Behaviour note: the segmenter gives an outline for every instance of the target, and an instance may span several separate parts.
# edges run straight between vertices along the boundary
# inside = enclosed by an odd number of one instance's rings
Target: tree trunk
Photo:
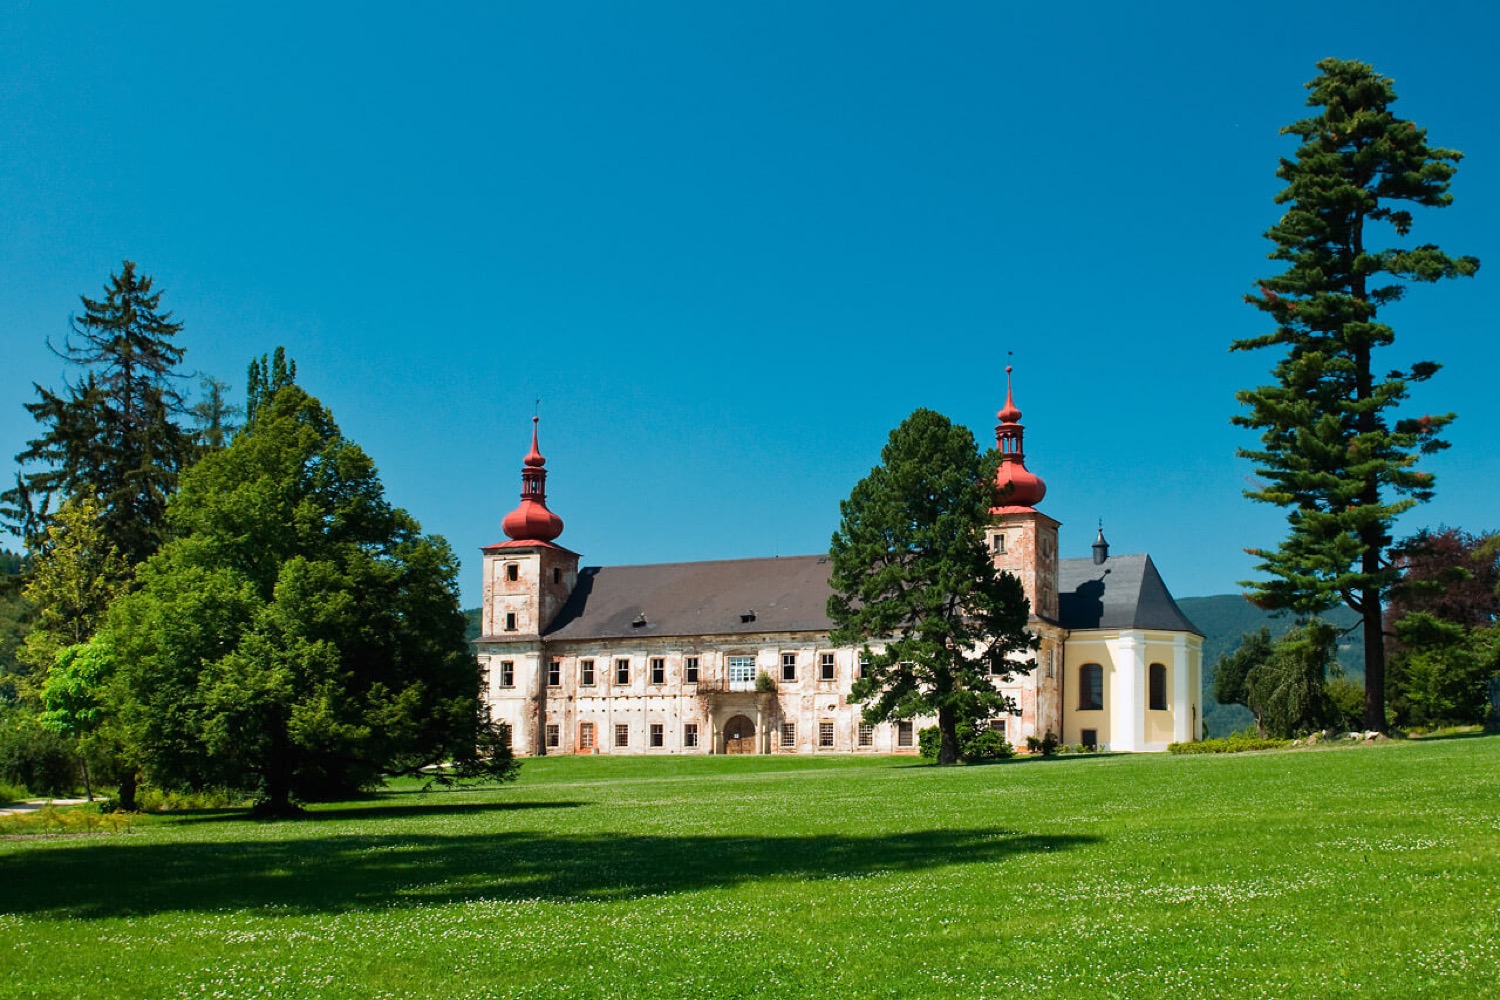
[[[81,772],[85,787],[87,801],[91,803],[94,801],[88,764],[86,756],[80,756]]]
[[[938,723],[940,735],[940,745],[937,760],[938,765],[950,765],[955,764],[959,761],[958,742],[956,731],[957,718],[953,710],[947,707],[940,707],[938,713]]]
[[[1385,674],[1386,658],[1384,644],[1382,594],[1378,588],[1368,588],[1362,592],[1362,620],[1365,649],[1365,692],[1364,725],[1367,730],[1385,732],[1387,728],[1385,708]]]
[[[123,811],[134,812],[138,810],[136,799],[137,787],[137,775],[134,769],[128,767],[120,781],[118,791],[118,808]]]

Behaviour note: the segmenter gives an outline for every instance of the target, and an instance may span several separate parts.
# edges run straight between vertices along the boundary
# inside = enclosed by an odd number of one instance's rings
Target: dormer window
[[[750,623],[755,621],[757,616],[755,610],[750,610],[740,614],[740,619],[742,623]]]

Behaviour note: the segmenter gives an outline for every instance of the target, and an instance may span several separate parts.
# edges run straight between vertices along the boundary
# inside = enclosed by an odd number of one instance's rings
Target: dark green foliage
[[[1015,756],[1015,750],[1000,732],[989,727],[986,720],[980,720],[977,724],[969,721],[960,722],[957,727],[957,737],[959,742],[961,759],[968,762],[992,759],[1006,759]],[[928,726],[918,732],[919,755],[926,759],[937,760],[941,749],[941,732],[937,726]]]
[[[0,548],[0,706],[14,703],[18,696],[17,682],[19,675],[29,673],[29,667],[22,666],[17,659],[17,653],[30,629],[35,611],[24,597],[22,571],[25,565],[24,556]]]
[[[241,409],[228,402],[226,395],[229,384],[211,376],[200,378],[201,398],[192,406],[191,411],[194,421],[194,438],[200,454],[224,448],[238,427],[232,421],[243,413]]]
[[[1044,757],[1049,757],[1059,752],[1063,745],[1056,734],[1049,730],[1040,738],[1033,735],[1027,737],[1027,748],[1029,752],[1039,754]]]
[[[1256,715],[1262,734],[1278,738],[1290,738],[1333,725],[1336,714],[1326,689],[1327,671],[1334,658],[1337,630],[1326,622],[1316,618],[1293,630],[1272,645],[1268,656],[1251,666],[1244,682],[1247,704]]]
[[[166,506],[182,469],[196,456],[193,437],[174,422],[184,403],[174,383],[184,352],[173,340],[183,327],[160,307],[161,292],[152,292],[152,278],[136,273],[134,263],[126,260],[99,300],[82,297],[83,314],[75,318],[58,356],[84,369],[83,377],[59,395],[36,385],[38,401],[24,405],[44,430],[16,459],[23,466],[40,466],[33,471],[18,473],[15,487],[0,496],[0,518],[21,535],[34,555],[45,550],[45,532],[62,500],[72,497],[96,497],[102,504],[100,518],[106,537],[131,567],[148,557],[164,538]]]
[[[39,725],[33,712],[21,707],[9,708],[0,707],[0,782],[23,786],[35,796],[58,796],[71,793],[78,783],[79,767],[72,745],[66,738]]]
[[[253,790],[273,812],[288,812],[293,798],[321,799],[369,787],[389,773],[419,773],[426,765],[454,762],[434,780],[476,777],[507,779],[515,770],[502,731],[481,718],[478,666],[464,639],[465,620],[457,602],[456,561],[442,539],[423,535],[413,518],[387,503],[369,456],[340,434],[328,411],[294,384],[261,401],[249,423],[225,450],[208,455],[186,474],[169,512],[175,538],[138,571],[139,590],[116,603],[98,639],[119,670],[128,693],[125,714],[152,780],[163,787],[223,787]]]
[[[1450,257],[1433,245],[1382,245],[1382,238],[1406,238],[1413,225],[1412,207],[1443,207],[1450,203],[1449,185],[1461,153],[1428,145],[1425,130],[1389,112],[1396,98],[1391,82],[1360,62],[1325,59],[1306,102],[1321,112],[1281,130],[1302,140],[1293,160],[1283,159],[1277,173],[1288,185],[1275,197],[1286,213],[1266,234],[1277,246],[1270,256],[1286,269],[1261,281],[1259,292],[1245,298],[1275,322],[1273,332],[1234,342],[1233,350],[1271,348],[1283,351],[1270,384],[1237,393],[1248,412],[1235,417],[1235,423],[1261,432],[1261,448],[1244,450],[1264,484],[1246,495],[1288,509],[1288,534],[1276,549],[1253,549],[1269,579],[1253,583],[1257,604],[1314,614],[1346,602],[1363,620],[1366,663],[1365,725],[1384,729],[1385,664],[1381,632],[1383,597],[1398,575],[1385,557],[1395,516],[1432,494],[1433,477],[1415,467],[1419,457],[1446,446],[1437,434],[1454,416],[1395,417],[1412,383],[1430,379],[1440,366],[1427,361],[1381,375],[1375,352],[1394,343],[1394,331],[1376,318],[1379,309],[1401,299],[1408,283],[1471,275],[1479,268],[1474,257]]]
[[[864,645],[869,670],[852,685],[851,699],[865,703],[864,718],[871,722],[936,714],[942,742],[937,761],[948,765],[959,760],[957,726],[961,720],[987,718],[1012,707],[994,686],[993,677],[1029,671],[1030,661],[1016,659],[1036,648],[1036,639],[1026,630],[1030,608],[1019,580],[994,568],[982,539],[990,508],[993,459],[980,458],[971,433],[931,410],[917,410],[892,432],[879,465],[857,484],[841,506],[842,522],[831,543],[833,645]]]
[[[1259,631],[1247,633],[1241,637],[1240,644],[1233,653],[1222,656],[1214,667],[1212,698],[1222,704],[1233,704],[1250,708],[1250,696],[1246,681],[1252,671],[1269,661],[1273,648],[1270,629],[1263,626]]]
[[[282,388],[294,384],[297,370],[295,360],[288,359],[284,347],[278,346],[269,360],[265,354],[250,363],[247,374],[247,392],[245,414],[247,421],[252,420],[262,405],[270,401]]]

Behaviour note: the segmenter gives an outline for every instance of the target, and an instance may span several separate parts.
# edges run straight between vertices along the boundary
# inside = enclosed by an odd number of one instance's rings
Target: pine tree
[[[161,294],[150,277],[137,274],[134,262],[124,261],[120,274],[113,275],[102,300],[82,296],[83,314],[70,320],[70,333],[55,354],[86,370],[82,378],[59,395],[35,385],[39,399],[25,407],[45,429],[16,459],[23,466],[42,466],[32,471],[18,473],[16,486],[0,496],[0,514],[35,553],[46,549],[46,532],[57,506],[69,497],[95,497],[102,503],[101,522],[106,537],[132,567],[155,551],[164,536],[166,503],[176,487],[178,472],[195,457],[193,436],[175,423],[184,406],[175,384],[184,350],[173,341],[182,328],[160,305]]]
[[[1252,549],[1269,580],[1248,583],[1258,605],[1315,614],[1343,602],[1362,616],[1365,644],[1365,726],[1385,729],[1382,603],[1398,572],[1386,557],[1395,517],[1432,494],[1433,477],[1415,467],[1419,456],[1447,446],[1437,435],[1453,414],[1396,419],[1394,409],[1407,397],[1410,384],[1430,379],[1440,366],[1428,360],[1378,376],[1374,352],[1393,343],[1393,329],[1376,319],[1379,309],[1401,299],[1407,284],[1475,274],[1479,264],[1473,257],[1450,257],[1434,245],[1379,246],[1380,229],[1405,239],[1414,224],[1410,206],[1443,207],[1452,202],[1448,187],[1461,153],[1428,145],[1426,131],[1388,110],[1397,98],[1390,81],[1360,62],[1323,59],[1306,104],[1322,111],[1281,130],[1302,140],[1294,159],[1283,159],[1277,173],[1288,185],[1275,198],[1287,211],[1266,236],[1277,245],[1269,257],[1287,266],[1245,299],[1275,320],[1274,332],[1234,342],[1232,350],[1278,348],[1286,352],[1273,370],[1274,382],[1236,394],[1250,412],[1234,417],[1236,424],[1261,431],[1261,448],[1242,450],[1266,483],[1246,496],[1288,508],[1288,535],[1276,549]]]
[[[866,666],[851,688],[851,699],[866,703],[864,718],[872,722],[936,714],[940,733],[939,764],[953,764],[959,759],[958,725],[1015,708],[994,686],[995,677],[1027,672],[1030,662],[1012,659],[1038,647],[1027,627],[1030,607],[1019,580],[995,569],[984,543],[995,468],[978,454],[972,434],[936,412],[918,409],[891,433],[880,464],[858,483],[841,507],[842,523],[831,544],[832,588],[827,611],[836,626],[829,639],[835,645],[863,645]]]

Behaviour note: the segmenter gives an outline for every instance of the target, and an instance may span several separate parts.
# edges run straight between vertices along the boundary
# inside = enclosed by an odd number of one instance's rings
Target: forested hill
[[[1294,616],[1284,613],[1271,613],[1258,609],[1241,595],[1220,595],[1216,596],[1178,599],[1177,604],[1205,635],[1203,657],[1205,723],[1209,736],[1221,736],[1243,728],[1253,720],[1251,714],[1241,706],[1220,706],[1212,700],[1214,670],[1220,657],[1235,650],[1243,634],[1268,626],[1276,637],[1288,632],[1296,622]],[[1347,677],[1358,682],[1363,681],[1363,639],[1357,628],[1340,640],[1339,659]],[[1341,607],[1325,616],[1337,625],[1347,628],[1356,625],[1358,620],[1352,611]],[[476,608],[465,612],[469,620],[469,638],[473,640],[479,636],[480,611]]]
[[[1209,736],[1221,736],[1243,728],[1254,720],[1248,710],[1240,706],[1220,706],[1212,698],[1214,671],[1220,657],[1235,650],[1243,634],[1268,627],[1274,637],[1285,634],[1297,623],[1294,615],[1284,612],[1267,612],[1256,607],[1241,595],[1219,595],[1210,597],[1182,598],[1175,603],[1204,632],[1203,663],[1205,723]],[[1362,684],[1364,647],[1362,633],[1357,627],[1358,617],[1346,607],[1338,607],[1323,617],[1341,628],[1352,629],[1340,638],[1338,657],[1346,678]]]

